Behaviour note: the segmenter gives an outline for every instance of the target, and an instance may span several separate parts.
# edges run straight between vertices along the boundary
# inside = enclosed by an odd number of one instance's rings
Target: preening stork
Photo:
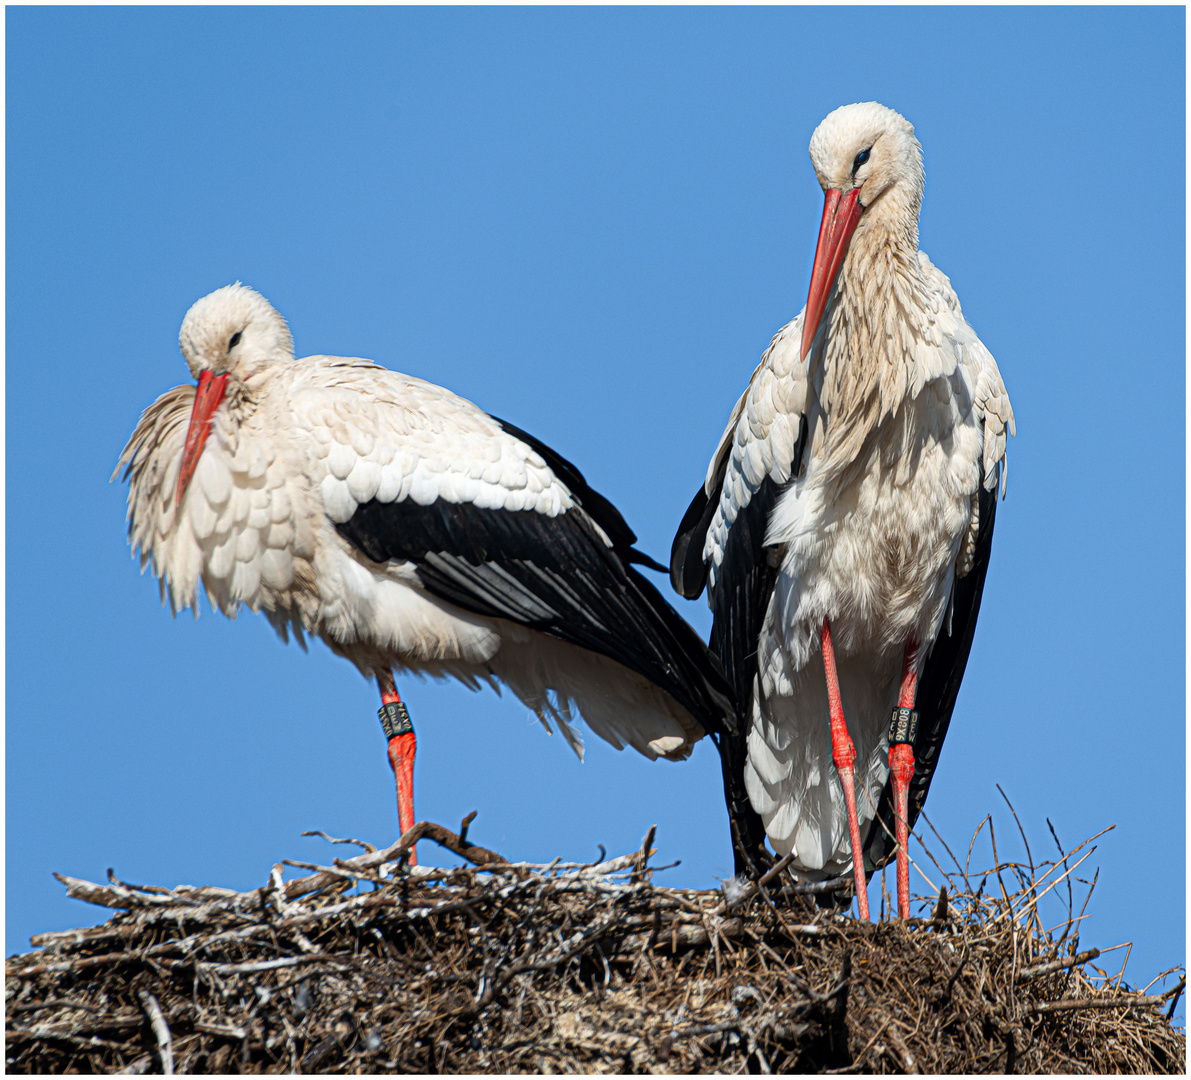
[[[470,688],[502,683],[581,754],[575,714],[618,749],[628,744],[649,758],[684,759],[705,730],[717,730],[732,708],[726,683],[702,641],[632,564],[654,563],[634,548],[636,538],[614,506],[587,485],[577,468],[528,434],[440,387],[360,359],[324,356],[295,359],[288,324],[258,292],[237,283],[202,298],[184,316],[180,346],[196,383],[170,389],[145,411],[118,462],[128,481],[129,541],[152,570],[172,611],[197,606],[200,582],[213,607],[232,617],[241,606],[264,614],[282,638],[316,635],[378,685],[403,834],[414,824],[411,781],[416,740],[393,671],[455,677]]]
[[[672,549],[671,580],[681,595],[694,598],[706,585],[714,615],[712,642],[740,704],[735,733],[722,741],[730,788],[744,789],[774,848],[810,878],[853,873],[861,916],[867,919],[866,874],[897,855],[899,914],[908,914],[908,834],[926,798],[969,653],[988,563],[998,487],[1004,492],[1006,434],[1014,431],[1013,413],[997,365],[965,320],[949,281],[918,248],[918,218],[924,183],[921,148],[905,118],[880,104],[864,102],[832,111],[811,136],[810,157],[826,198],[806,308],[773,338],[731,415],[705,479],[681,524]],[[764,840],[756,823],[745,842],[754,852]]]

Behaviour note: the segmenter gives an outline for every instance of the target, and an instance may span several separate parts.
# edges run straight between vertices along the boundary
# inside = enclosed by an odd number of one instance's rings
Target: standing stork
[[[1015,431],[1012,410],[997,365],[965,320],[949,281],[918,248],[918,218],[924,180],[920,145],[905,118],[875,102],[837,108],[813,132],[809,155],[826,198],[806,308],[773,338],[738,403],[674,542],[670,571],[676,591],[692,599],[707,587],[714,618],[711,641],[738,699],[733,768],[774,847],[810,878],[853,872],[861,917],[868,918],[865,872],[887,864],[896,844],[899,914],[908,914],[908,833],[926,798],[970,650],[989,557],[998,485],[1003,493],[1006,433]]]
[[[658,565],[633,548],[636,538],[614,506],[587,485],[577,468],[528,434],[440,387],[360,359],[324,356],[296,359],[287,323],[259,293],[237,282],[194,303],[181,325],[180,346],[196,383],[171,389],[146,410],[118,461],[128,481],[129,542],[153,571],[173,612],[197,605],[200,582],[212,606],[232,617],[241,606],[263,613],[283,639],[314,634],[378,684],[403,833],[413,826],[412,780],[416,738],[393,679],[393,669],[455,678],[474,690],[484,683],[507,686],[550,729],[553,721],[579,756],[583,746],[573,723],[577,711],[593,731],[619,749],[628,744],[649,758],[685,759],[705,730],[718,731],[732,708],[728,688],[706,646],[632,564]]]

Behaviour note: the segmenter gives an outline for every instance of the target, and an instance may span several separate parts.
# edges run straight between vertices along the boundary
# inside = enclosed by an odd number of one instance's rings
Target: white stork
[[[996,363],[964,319],[949,281],[918,248],[918,217],[924,181],[920,144],[906,119],[875,102],[845,106],[829,114],[812,135],[809,155],[826,198],[807,304],[773,339],[733,411],[700,491],[684,517],[672,550],[671,579],[680,594],[694,598],[707,586],[714,617],[712,640],[740,705],[733,767],[772,844],[809,878],[853,872],[861,917],[868,918],[864,872],[886,864],[897,841],[899,914],[908,913],[908,833],[926,797],[971,645],[990,549],[998,484],[1003,492],[1006,434],[1015,431],[1012,410]]]
[[[200,581],[213,607],[232,617],[241,606],[264,613],[283,640],[314,633],[378,684],[403,833],[413,826],[412,781],[415,736],[393,680],[393,670],[453,677],[475,690],[483,683],[507,686],[550,730],[552,721],[581,756],[574,712],[618,750],[627,743],[649,758],[681,759],[732,710],[728,688],[707,648],[632,563],[656,564],[633,548],[636,538],[613,505],[590,488],[575,467],[533,437],[440,387],[357,358],[312,356],[296,360],[287,323],[261,295],[237,282],[202,298],[187,313],[180,332],[181,351],[198,383],[170,389],[144,412],[117,465],[127,467],[129,542],[152,569],[173,612],[197,605]]]

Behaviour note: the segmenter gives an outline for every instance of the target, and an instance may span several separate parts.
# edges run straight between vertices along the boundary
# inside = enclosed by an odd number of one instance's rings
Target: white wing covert
[[[372,501],[389,504],[409,501],[425,508],[438,500],[496,510],[530,510],[553,517],[574,505],[569,492],[534,449],[506,432],[498,422],[470,402],[440,387],[356,358],[311,357],[299,362],[291,393],[295,425],[312,436],[310,473],[328,516],[337,525],[347,522],[359,507]]]
[[[1015,435],[1015,422],[1007,391],[995,360],[964,318],[959,299],[952,286],[949,277],[936,267],[923,252],[919,251],[919,261],[928,280],[947,305],[947,312],[938,312],[938,319],[953,340],[956,354],[968,369],[969,382],[973,389],[974,404],[983,424],[984,445],[981,465],[985,485],[990,491],[996,487],[999,478],[1003,498],[1007,471],[1007,435]]]

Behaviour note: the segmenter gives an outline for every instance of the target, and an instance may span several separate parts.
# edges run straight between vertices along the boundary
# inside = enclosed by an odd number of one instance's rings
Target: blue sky
[[[838,104],[876,98],[911,119],[924,146],[927,176],[921,245],[954,282],[969,320],[1000,363],[1019,422],[975,647],[926,811],[955,850],[992,811],[1002,846],[1021,852],[995,783],[1012,798],[1037,858],[1050,851],[1047,818],[1068,847],[1115,822],[1084,869],[1101,868],[1081,941],[1103,947],[1135,939],[1127,977],[1142,984],[1185,957],[1184,315],[1184,12],[1180,9],[502,9],[56,8],[7,9],[7,951],[26,949],[29,935],[103,915],[65,897],[50,873],[255,888],[278,858],[330,858],[304,828],[389,842],[396,816],[373,688],[323,646],[282,646],[260,616],[170,618],[128,555],[122,486],[107,480],[142,407],[188,376],[176,345],[181,316],[197,297],[238,278],[260,289],[290,321],[299,353],[357,354],[445,385],[552,444],[622,509],[646,550],[662,559],[732,406],[769,337],[804,304],[822,203],[805,148],[816,123]],[[450,826],[477,809],[474,838],[517,859],[581,859],[633,849],[653,822],[671,883],[711,886],[732,867],[714,748],[703,743],[687,764],[650,763],[589,738],[585,765],[507,698],[409,680],[402,686],[419,733],[418,811]],[[672,600],[704,634],[710,626],[705,604]]]

